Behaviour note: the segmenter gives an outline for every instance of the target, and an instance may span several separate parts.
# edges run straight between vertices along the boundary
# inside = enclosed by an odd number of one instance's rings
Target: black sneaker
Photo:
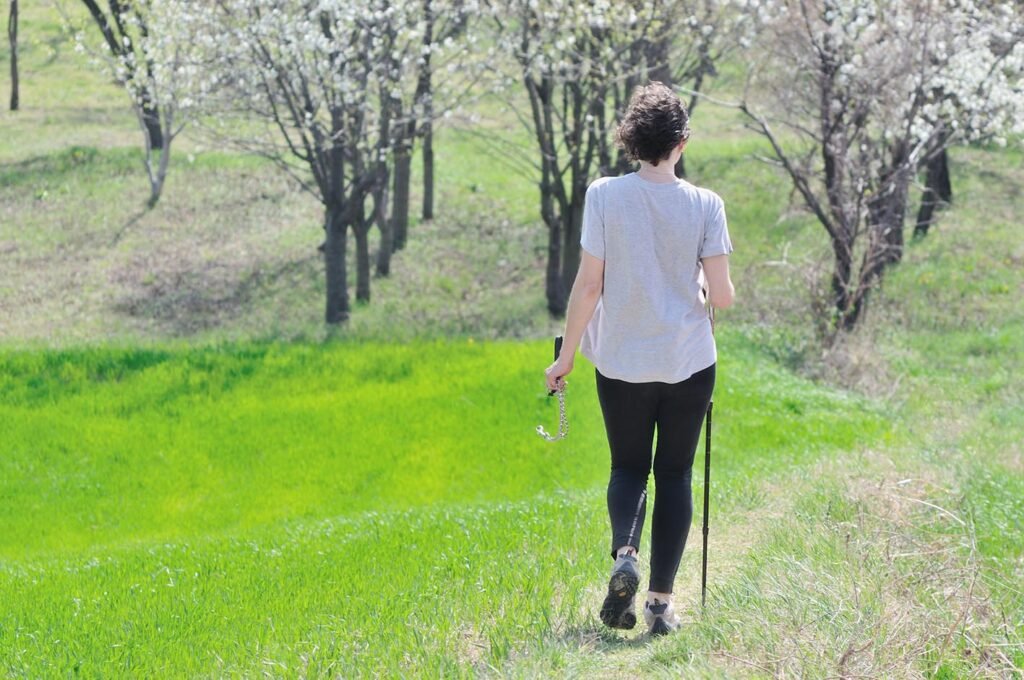
[[[635,556],[627,554],[618,557],[614,565],[609,582],[607,595],[600,611],[600,618],[603,623],[611,628],[624,629],[632,629],[636,624],[636,617],[634,604],[634,599],[639,583],[639,573],[637,569],[637,561]]]
[[[657,599],[652,602],[645,602],[644,609],[644,613],[645,621],[648,626],[650,635],[654,636],[665,635],[679,628],[680,621],[671,603],[667,602],[664,603]]]

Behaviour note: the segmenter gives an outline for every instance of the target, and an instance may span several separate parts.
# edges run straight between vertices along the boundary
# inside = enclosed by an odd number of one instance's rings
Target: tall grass
[[[606,522],[601,489],[607,474],[607,451],[589,365],[582,364],[569,379],[570,438],[554,446],[532,433],[536,423],[552,424],[556,409],[544,392],[540,371],[549,355],[548,343],[482,342],[464,339],[445,342],[297,344],[270,343],[142,350],[102,348],[0,354],[0,498],[0,599],[0,647],[7,672],[21,675],[134,673],[187,675],[268,670],[284,676],[307,664],[309,674],[447,673],[495,664],[556,628],[592,624],[587,587],[606,569]],[[828,453],[885,439],[887,420],[869,403],[795,378],[766,362],[737,335],[725,334],[717,398],[714,507],[723,514],[762,506],[757,480]]]

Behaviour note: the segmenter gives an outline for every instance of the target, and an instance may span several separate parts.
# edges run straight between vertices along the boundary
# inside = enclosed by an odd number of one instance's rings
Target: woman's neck
[[[673,165],[663,161],[657,167],[646,161],[640,161],[640,167],[637,173],[640,177],[653,182],[667,183],[676,181]]]

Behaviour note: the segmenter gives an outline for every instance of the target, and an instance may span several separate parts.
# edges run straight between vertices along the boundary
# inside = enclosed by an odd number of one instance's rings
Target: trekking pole
[[[709,501],[712,420],[713,402],[713,396],[707,408],[705,428],[705,456],[703,526],[702,530],[703,536],[701,602],[703,611],[706,596],[707,570]],[[708,313],[711,325],[712,334],[714,335],[714,309],[710,302],[710,298],[706,295],[708,306]]]

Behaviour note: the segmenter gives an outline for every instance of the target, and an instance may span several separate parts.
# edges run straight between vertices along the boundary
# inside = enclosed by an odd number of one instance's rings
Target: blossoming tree
[[[1021,88],[1024,59],[1020,14],[1011,2],[981,3],[959,0],[938,3],[930,0],[789,0],[759,5],[761,59],[751,68],[751,85],[739,106],[774,148],[774,160],[786,172],[800,196],[827,233],[833,251],[831,317],[825,327],[827,337],[857,324],[871,291],[888,266],[902,259],[904,222],[909,193],[918,168],[956,142],[991,139],[1005,143],[1005,134],[1024,134],[1024,95]]]
[[[405,148],[414,129],[408,124],[413,116],[422,121],[423,110],[417,97],[418,75],[426,54],[436,55],[459,45],[435,46],[425,31],[421,3],[380,0],[321,0],[317,2],[289,3],[278,0],[218,0],[207,8],[194,34],[227,84],[216,97],[214,131],[238,145],[270,159],[324,205],[325,242],[321,247],[326,263],[326,323],[335,324],[345,321],[350,313],[346,267],[347,233],[353,232],[356,248],[356,299],[370,300],[371,264],[368,232],[377,223],[382,233],[377,265],[379,273],[387,273],[393,245],[392,221],[389,214],[388,189],[396,147]],[[251,121],[261,123],[267,134],[254,134]],[[435,13],[443,1],[433,0]]]
[[[200,106],[208,90],[215,85],[196,50],[190,35],[182,31],[189,24],[189,16],[200,5],[194,0],[109,0],[109,9],[104,11],[95,0],[82,0],[101,36],[98,48],[92,48],[83,28],[75,25],[76,48],[89,54],[127,92],[144,136],[144,160],[150,185],[149,207],[155,206],[159,200],[167,177],[172,143],[189,121],[200,115]],[[74,25],[67,11],[58,3],[66,23]]]

